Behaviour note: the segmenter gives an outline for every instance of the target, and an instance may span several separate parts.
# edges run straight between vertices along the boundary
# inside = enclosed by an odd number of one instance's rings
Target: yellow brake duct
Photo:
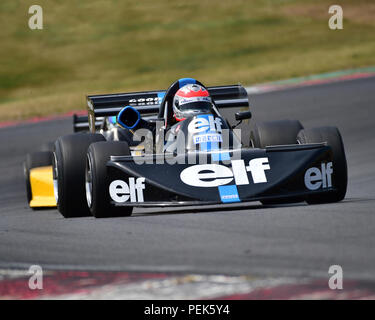
[[[31,188],[32,198],[30,202],[30,207],[56,207],[56,201],[54,196],[53,181],[53,170],[52,166],[46,166],[44,167],[39,167],[30,169],[30,182]]]

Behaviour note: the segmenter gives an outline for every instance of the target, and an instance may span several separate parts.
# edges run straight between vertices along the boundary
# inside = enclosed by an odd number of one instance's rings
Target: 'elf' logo
[[[129,184],[122,180],[115,180],[110,184],[109,189],[110,196],[115,202],[120,203],[127,202],[130,198],[130,202],[144,202],[143,191],[145,188],[145,177],[140,177],[136,179],[132,177],[129,177]]]
[[[320,188],[327,188],[332,187],[332,179],[331,177],[333,172],[332,163],[333,162],[328,162],[330,163],[321,163],[321,169],[320,169],[316,167],[309,168],[306,172],[304,177],[304,181],[306,186],[309,190],[316,190]]]

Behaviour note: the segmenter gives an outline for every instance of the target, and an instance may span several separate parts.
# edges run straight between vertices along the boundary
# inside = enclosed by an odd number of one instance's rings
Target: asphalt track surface
[[[72,131],[72,121],[68,119],[22,125],[0,129],[0,268],[21,268],[36,264],[46,268],[60,269],[193,272],[191,273],[267,276],[276,277],[327,277],[329,265],[341,265],[347,278],[375,281],[375,77],[260,94],[251,97],[253,115],[256,120],[299,119],[306,128],[331,124],[339,127],[345,143],[349,173],[349,184],[346,199],[340,203],[310,206],[303,204],[264,207],[257,202],[235,205],[171,209],[137,209],[131,218],[96,219],[92,217],[65,219],[55,209],[36,211],[28,209],[26,202],[22,165],[26,153],[32,151],[42,143]]]

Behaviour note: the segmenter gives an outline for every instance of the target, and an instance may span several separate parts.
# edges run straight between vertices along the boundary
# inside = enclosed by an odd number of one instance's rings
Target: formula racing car
[[[33,190],[33,181],[43,180],[49,201],[44,205],[56,205],[63,217],[74,217],[91,215],[98,217],[130,216],[134,207],[157,207],[220,204],[259,201],[264,204],[274,204],[306,201],[310,204],[342,201],[345,197],[347,186],[347,164],[341,135],[336,127],[322,127],[305,130],[298,120],[286,120],[252,123],[246,129],[247,135],[242,135],[236,125],[251,117],[247,91],[240,85],[206,87],[196,79],[184,78],[173,83],[167,90],[87,96],[88,115],[74,118],[75,133],[63,136],[57,139],[52,150],[47,151],[49,156],[31,169],[29,164],[25,170],[28,189],[28,199],[31,207],[41,195]],[[233,125],[219,112],[226,108],[236,108],[235,119],[239,122]],[[44,207],[43,201],[38,201],[34,207]]]

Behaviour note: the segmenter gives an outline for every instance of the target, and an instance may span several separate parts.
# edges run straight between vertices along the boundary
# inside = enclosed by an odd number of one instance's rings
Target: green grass
[[[28,27],[28,9],[34,2],[27,0],[1,0],[0,5],[0,121],[52,114],[85,108],[84,99],[86,94],[132,91],[165,88],[173,81],[182,77],[194,77],[208,85],[236,83],[251,84],[344,69],[375,65],[375,5],[372,0],[339,1],[344,11],[344,30],[332,31],[328,26],[330,0],[309,0],[305,1],[289,0],[192,0],[188,1],[146,0],[139,1],[99,0],[62,1],[38,0],[44,11],[44,29],[32,31]]]

